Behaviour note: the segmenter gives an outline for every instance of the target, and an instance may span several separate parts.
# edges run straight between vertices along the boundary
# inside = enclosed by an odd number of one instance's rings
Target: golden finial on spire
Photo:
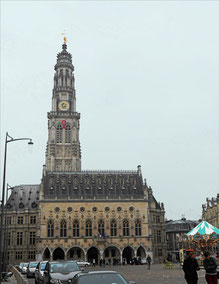
[[[64,36],[64,44],[68,43],[67,42],[67,36],[66,38],[67,33],[65,31],[61,34]]]

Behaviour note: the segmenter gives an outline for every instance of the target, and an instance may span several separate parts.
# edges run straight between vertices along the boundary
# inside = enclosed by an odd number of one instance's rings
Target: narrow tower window
[[[58,143],[62,143],[62,125],[60,124],[58,124],[56,130],[56,142]]]
[[[67,228],[66,221],[64,220],[62,220],[60,224],[60,237],[66,237],[67,235]]]
[[[76,219],[76,221],[74,221],[73,226],[73,237],[79,237],[79,223]]]
[[[112,220],[111,223],[111,236],[117,236],[117,224],[115,220]]]
[[[66,143],[70,143],[71,141],[71,128],[69,124],[67,124],[65,128],[65,141]]]
[[[54,237],[54,224],[52,220],[51,219],[48,223],[47,228],[47,233],[48,237]]]
[[[92,235],[92,222],[88,220],[86,223],[86,235],[87,237],[91,237]]]
[[[102,220],[100,220],[98,224],[98,230],[99,236],[104,237],[105,233],[104,226],[104,221]]]
[[[123,223],[123,236],[129,236],[129,224],[128,220],[124,220]]]
[[[135,235],[137,236],[141,236],[142,232],[141,234],[141,221],[140,220],[136,220],[135,225]]]

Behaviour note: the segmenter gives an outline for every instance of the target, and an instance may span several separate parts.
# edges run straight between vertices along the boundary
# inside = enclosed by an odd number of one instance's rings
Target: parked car
[[[18,269],[21,273],[22,271],[22,269],[25,263],[23,262],[19,264]]]
[[[73,277],[75,278],[72,279],[72,284],[88,284],[86,283],[93,284],[109,284],[113,283],[120,284],[136,284],[136,282],[131,281],[129,282],[123,278],[123,276],[115,271],[91,271],[93,272],[83,273],[79,273]]]
[[[24,263],[24,264],[21,271],[22,274],[26,274],[27,272],[27,268],[29,263]]]
[[[80,260],[76,260],[77,263],[79,267],[87,267],[91,265],[91,263],[86,261]]]
[[[35,276],[35,272],[38,262],[30,262],[27,268],[27,278],[30,278]]]
[[[59,284],[60,282],[65,283],[73,278],[76,274],[81,272],[81,270],[78,265],[76,261],[68,260],[70,261],[61,260],[59,261],[55,261],[47,262],[45,267],[44,274],[44,284]]]
[[[35,272],[35,284],[43,284],[44,274],[44,272],[47,261],[41,261],[43,262],[39,262],[37,265]]]
[[[147,264],[147,259],[146,258],[142,258],[141,260],[141,264]]]

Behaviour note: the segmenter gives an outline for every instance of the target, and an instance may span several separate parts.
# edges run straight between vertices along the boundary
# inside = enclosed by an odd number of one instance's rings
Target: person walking
[[[148,255],[146,261],[147,259],[148,269],[149,270],[150,270],[151,260],[152,260],[150,256],[151,255]]]
[[[200,268],[196,259],[196,252],[191,252],[189,256],[184,261],[183,266],[183,270],[185,274],[185,278],[188,284],[197,284],[198,282],[198,276],[197,271],[201,269]]]
[[[217,270],[217,264],[214,258],[210,255],[209,251],[205,251],[207,252],[204,252],[204,257],[203,264],[206,271],[205,278],[208,284],[217,284],[218,282],[217,277],[217,273],[216,268]]]

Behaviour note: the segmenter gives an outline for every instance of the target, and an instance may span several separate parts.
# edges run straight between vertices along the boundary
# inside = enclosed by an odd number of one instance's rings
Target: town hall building
[[[54,87],[52,93],[52,108],[48,115],[48,140],[46,148],[46,162],[43,168],[42,180],[39,185],[22,185],[14,188],[6,204],[7,212],[6,230],[8,237],[7,245],[9,262],[14,263],[33,260],[82,259],[98,263],[103,260],[107,263],[130,263],[133,258],[143,258],[150,255],[156,263],[166,257],[165,222],[165,212],[163,203],[158,203],[154,197],[152,190],[143,179],[140,165],[136,166],[136,171],[120,170],[83,171],[81,167],[81,149],[79,136],[80,130],[80,114],[77,110],[76,103],[74,68],[71,55],[67,50],[66,42],[63,43],[61,52],[57,56],[54,78]]]

